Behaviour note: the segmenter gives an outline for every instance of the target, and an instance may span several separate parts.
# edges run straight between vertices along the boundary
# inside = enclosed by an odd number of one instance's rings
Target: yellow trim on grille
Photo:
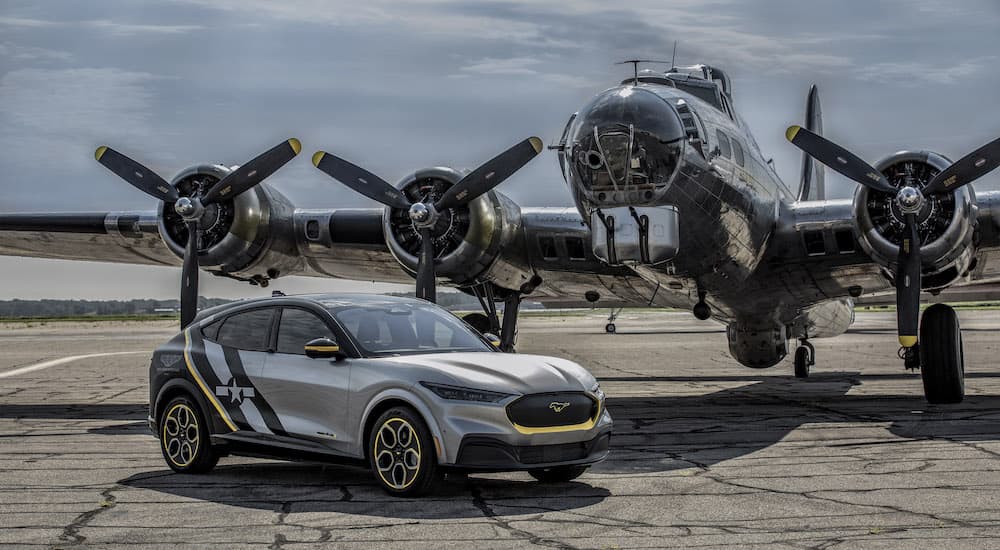
[[[554,433],[573,431],[583,431],[592,429],[597,423],[601,416],[603,411],[602,407],[602,403],[598,400],[598,408],[594,417],[587,421],[579,424],[560,426],[536,427],[525,427],[511,421],[515,428],[519,433],[527,435]]]
[[[233,431],[238,431],[238,429],[225,411],[215,398],[213,394],[209,392],[205,384],[197,370],[193,368],[192,362],[190,358],[190,338],[189,329],[184,331],[185,339],[184,357],[187,368],[204,394],[216,409],[228,427]]]

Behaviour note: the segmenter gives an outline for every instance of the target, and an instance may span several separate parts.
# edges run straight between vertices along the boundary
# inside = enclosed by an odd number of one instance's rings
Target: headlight
[[[496,403],[513,394],[503,393],[441,384],[426,382],[419,382],[422,386],[430,390],[443,399],[467,401]]]

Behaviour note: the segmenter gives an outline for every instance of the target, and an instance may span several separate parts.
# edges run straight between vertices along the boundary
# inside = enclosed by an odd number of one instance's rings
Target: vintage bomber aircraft
[[[292,138],[239,168],[196,164],[167,181],[112,148],[98,148],[97,160],[125,180],[161,201],[156,211],[0,214],[0,254],[160,265],[182,265],[182,323],[189,323],[195,314],[198,269],[263,286],[276,277],[294,274],[392,282],[416,279],[418,296],[434,300],[437,278],[479,297],[485,311],[467,319],[478,328],[501,333],[504,350],[512,351],[519,303],[523,295],[548,303],[595,303],[602,306],[649,305],[691,309],[699,319],[713,318],[727,325],[729,352],[742,364],[756,369],[774,366],[786,356],[790,339],[799,339],[794,362],[796,376],[806,376],[815,356],[808,339],[841,335],[853,321],[853,297],[895,290],[902,358],[908,368],[920,368],[929,402],[959,402],[964,395],[962,341],[954,311],[943,305],[927,308],[918,329],[920,292],[1000,279],[1000,192],[974,192],[969,183],[1000,165],[1000,139],[955,162],[929,151],[901,151],[871,165],[821,137],[821,113],[815,87],[808,96],[805,128],[789,127],[788,140],[805,151],[799,188],[794,193],[777,176],[734,107],[730,79],[718,68],[700,65],[659,72],[644,70],[598,95],[569,120],[555,148],[576,208],[522,207],[493,188],[541,151],[541,141],[530,137],[469,174],[440,166],[416,171],[393,186],[369,172],[329,153],[317,152],[312,160],[319,169],[386,208],[297,209],[275,188],[260,182],[299,153],[300,143]],[[823,200],[823,169],[810,156],[860,184],[852,200]],[[505,303],[502,322],[496,303]]]

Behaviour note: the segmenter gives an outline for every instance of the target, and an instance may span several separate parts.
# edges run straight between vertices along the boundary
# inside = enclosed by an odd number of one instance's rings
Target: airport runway
[[[567,356],[590,368],[603,382],[616,423],[610,459],[572,483],[543,487],[525,474],[485,475],[447,482],[435,496],[419,500],[394,499],[379,491],[362,469],[229,458],[208,476],[183,476],[168,471],[146,426],[148,353],[174,330],[171,323],[109,323],[0,327],[0,544],[19,546],[241,546],[367,548],[587,548],[772,546],[782,548],[1000,548],[1000,315],[993,311],[962,311],[969,397],[959,406],[929,406],[923,401],[919,376],[905,372],[897,357],[893,314],[860,314],[851,334],[816,342],[818,363],[810,380],[792,379],[790,359],[776,368],[759,372],[740,367],[727,354],[723,328],[685,313],[625,313],[618,321],[619,335],[604,334],[605,312],[525,319],[520,335],[519,350]],[[72,355],[136,352],[63,360]]]

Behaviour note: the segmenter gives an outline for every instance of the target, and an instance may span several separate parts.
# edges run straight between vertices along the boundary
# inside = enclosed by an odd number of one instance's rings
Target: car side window
[[[734,158],[736,162],[739,166],[743,167],[745,162],[744,151],[738,140],[734,138],[731,143],[733,150]]]
[[[717,130],[717,136],[718,146],[721,156],[728,158],[732,158],[732,150],[730,142],[726,134],[719,130]]]
[[[249,351],[268,351],[270,330],[274,308],[264,308],[236,314],[226,318],[219,330],[217,340],[221,345]]]
[[[223,322],[222,320],[217,320],[202,328],[202,335],[209,340],[213,341],[217,341],[219,329],[220,329]]]
[[[304,345],[312,340],[324,337],[334,339],[334,335],[328,325],[316,315],[306,310],[295,308],[283,308],[278,330],[276,349],[277,353],[304,355]]]

